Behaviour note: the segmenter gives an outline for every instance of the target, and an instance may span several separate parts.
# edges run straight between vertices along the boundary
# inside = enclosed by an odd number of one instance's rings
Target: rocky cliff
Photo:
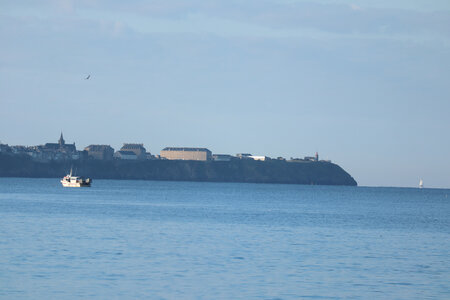
[[[61,161],[41,162],[33,161],[29,156],[13,156],[0,154],[0,177],[63,177],[72,167],[78,175],[89,177],[93,179],[124,179],[186,181],[233,182],[274,183],[333,185],[346,185],[353,186],[357,185],[356,181],[338,165],[327,162],[304,162],[268,161],[238,160],[226,162],[207,161],[209,162],[193,161],[159,160],[137,161],[114,160],[110,161],[91,160],[79,161]]]

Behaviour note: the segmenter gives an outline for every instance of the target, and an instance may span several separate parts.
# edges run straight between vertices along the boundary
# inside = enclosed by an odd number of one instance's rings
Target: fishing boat
[[[72,169],[71,169],[69,174],[65,176],[61,179],[61,184],[62,182],[63,187],[90,187],[92,182],[93,181],[89,178],[85,179],[83,177],[77,176],[72,175]]]

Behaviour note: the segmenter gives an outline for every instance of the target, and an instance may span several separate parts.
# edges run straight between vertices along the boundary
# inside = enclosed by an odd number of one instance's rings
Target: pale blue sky
[[[4,1],[0,1],[0,142],[11,144],[34,145],[57,140],[62,129],[67,142],[75,141],[79,150],[92,143],[110,144],[117,149],[125,142],[142,142],[154,154],[166,146],[206,146],[215,153],[249,152],[257,155],[301,157],[318,151],[322,158],[333,160],[354,176],[360,185],[381,186],[417,186],[421,177],[427,187],[450,187],[450,83],[450,1],[274,1],[110,1]],[[82,79],[90,73],[91,80]]]

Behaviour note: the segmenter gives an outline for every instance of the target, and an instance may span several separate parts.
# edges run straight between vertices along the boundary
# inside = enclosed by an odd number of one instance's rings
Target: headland
[[[38,177],[60,178],[72,168],[79,175],[95,179],[116,179],[184,181],[228,182],[306,184],[311,185],[345,185],[354,186],[358,184],[345,170],[328,160],[319,160],[318,152],[313,156],[286,159],[282,157],[273,158],[263,155],[253,155],[249,153],[239,153],[235,155],[223,154],[213,154],[208,148],[190,147],[167,147],[160,151],[160,155],[153,155],[140,143],[125,143],[119,151],[115,151],[110,145],[90,145],[81,150],[77,150],[75,144],[66,144],[62,132],[58,142],[34,146],[10,146],[6,144],[0,144],[0,177]]]

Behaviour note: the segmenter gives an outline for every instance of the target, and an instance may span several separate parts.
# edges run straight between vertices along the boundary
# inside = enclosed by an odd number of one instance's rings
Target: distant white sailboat
[[[423,188],[423,181],[424,180],[420,179],[419,184],[419,188]]]

